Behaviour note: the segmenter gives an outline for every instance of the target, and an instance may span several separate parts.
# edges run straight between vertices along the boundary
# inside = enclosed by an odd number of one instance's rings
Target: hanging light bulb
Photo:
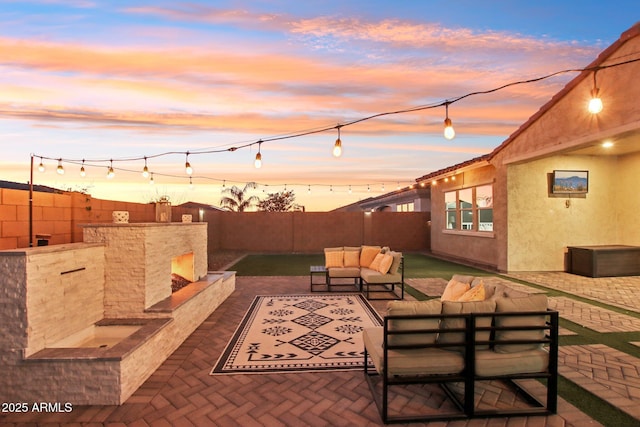
[[[61,159],[58,160],[57,173],[60,175],[64,175],[65,172],[61,162]]]
[[[189,152],[187,152],[186,155],[185,172],[188,175],[192,175],[193,171],[193,170],[188,160]]]
[[[449,140],[452,140],[455,136],[455,131],[452,125],[452,121],[451,120],[448,116],[448,109],[449,101],[445,102],[446,116],[444,122],[444,137]]]
[[[254,167],[257,169],[261,168],[262,164],[261,147],[261,145],[262,141],[259,142],[259,147],[258,152],[256,155],[254,163]]]
[[[44,166],[42,157],[40,157],[40,162],[38,168],[39,172],[44,172],[45,170],[45,166]]]
[[[107,178],[109,179],[113,179],[115,176],[115,172],[112,166],[113,161],[111,159],[110,161],[110,165],[108,169]]]
[[[384,192],[385,190],[385,186],[383,182],[381,186],[381,191]]]
[[[337,158],[341,156],[342,154],[342,144],[340,136],[340,130],[341,126],[337,126],[338,133],[338,137],[335,143],[333,150],[333,156]]]
[[[84,166],[85,161],[83,158],[82,163],[82,165],[80,169],[80,175],[81,177],[85,177],[86,175],[85,167]]]
[[[311,192],[311,188],[309,184],[308,186],[308,193],[310,196]]]
[[[194,185],[192,181],[192,177],[189,177],[189,189],[192,190],[194,189]]]
[[[150,173],[150,177],[149,184],[152,185],[155,183],[154,180],[153,173]]]
[[[350,184],[349,186],[348,193],[351,194],[352,194],[352,189]]]
[[[144,165],[142,173],[143,178],[148,178],[149,176],[149,170],[147,164],[147,158],[145,155],[144,160]]]
[[[591,98],[588,104],[588,111],[592,114],[597,114],[601,112],[603,108],[603,103],[599,96],[599,89],[596,82],[596,77],[597,69],[593,74],[593,87],[591,91]]]

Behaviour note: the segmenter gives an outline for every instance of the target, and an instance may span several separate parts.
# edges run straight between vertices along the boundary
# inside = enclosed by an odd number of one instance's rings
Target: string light
[[[85,167],[84,166],[85,161],[83,158],[82,163],[82,165],[80,169],[80,175],[81,177],[85,177],[86,175]]]
[[[193,171],[193,169],[190,164],[188,160],[189,153],[187,150],[186,154],[185,171],[185,173],[188,175],[192,175]]]
[[[340,136],[340,130],[342,126],[338,125],[337,128],[338,133],[338,137],[335,142],[335,144],[333,150],[333,156],[337,158],[341,156],[342,154],[342,144]]]
[[[58,160],[57,173],[60,175],[64,175],[65,172],[63,167],[62,164],[62,159],[60,159]]]
[[[601,112],[603,108],[603,103],[599,96],[599,89],[597,85],[596,79],[597,69],[593,72],[593,87],[591,91],[591,98],[588,104],[588,111],[592,114],[597,114]]]
[[[189,177],[189,189],[192,190],[194,189],[194,185],[192,179],[192,177]]]
[[[444,137],[449,140],[452,140],[455,136],[455,131],[452,125],[452,122],[448,115],[448,110],[449,102],[447,101],[445,102],[445,106],[446,116],[444,122]]]
[[[38,166],[39,173],[40,172],[45,172],[45,167],[43,163],[43,159],[44,158],[40,157],[40,162]]]
[[[113,165],[113,160],[110,160],[110,165],[108,169],[107,176],[108,179],[113,179],[115,176],[115,172],[112,165]]]
[[[142,173],[143,178],[145,178],[145,179],[149,177],[149,170],[147,164],[147,158],[145,155],[144,160],[144,165]]]
[[[311,187],[309,184],[308,187],[307,194],[309,194],[310,196],[311,192]]]
[[[254,167],[257,169],[259,169],[262,167],[262,163],[261,146],[262,141],[260,141],[258,147],[258,152],[256,155],[254,163]]]
[[[154,182],[154,177],[153,173],[150,173],[150,177],[149,184],[152,185],[156,182]]]

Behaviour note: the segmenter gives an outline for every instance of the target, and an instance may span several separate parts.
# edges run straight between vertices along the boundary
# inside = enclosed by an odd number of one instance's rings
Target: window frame
[[[493,183],[487,183],[443,192],[444,196],[444,218],[445,222],[443,231],[446,233],[465,234],[480,235],[489,237],[493,237],[494,229],[494,223],[493,216],[494,206],[493,202],[494,196],[494,188]],[[479,188],[489,187],[491,191],[486,199],[490,200],[489,206],[480,206],[477,196]],[[492,211],[491,229],[480,229],[480,217],[482,212],[487,212]],[[452,214],[455,219],[454,226],[451,228],[451,223]],[[471,212],[471,222],[468,217]],[[455,195],[455,202],[452,196],[450,195]],[[471,201],[468,201],[469,197]]]

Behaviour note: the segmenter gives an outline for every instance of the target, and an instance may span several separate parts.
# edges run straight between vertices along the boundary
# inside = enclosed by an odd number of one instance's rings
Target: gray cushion
[[[442,304],[438,299],[424,301],[392,301],[387,304],[387,315],[440,315],[442,308]],[[433,329],[438,328],[440,321],[440,317],[423,319],[390,320],[389,325],[389,329],[393,331],[402,330],[429,329]],[[415,333],[417,334],[389,335],[389,345],[404,344],[432,344],[436,341],[437,333]]]
[[[334,267],[328,269],[329,277],[340,278],[358,278],[360,275],[360,268],[356,267]]]
[[[442,314],[448,314],[477,313],[494,313],[497,303],[493,300],[484,300],[486,301],[462,302],[455,302],[447,301],[443,302]],[[464,343],[464,332],[458,333],[442,333],[438,335],[438,343]],[[441,329],[446,329],[465,328],[465,323],[464,319],[456,318],[444,318],[441,323]],[[478,317],[475,324],[480,327],[491,327],[492,317]],[[476,335],[475,339],[479,341],[489,341],[491,331],[478,331]],[[485,349],[489,347],[488,345],[478,346],[475,349]],[[453,347],[449,349],[454,349],[458,350],[458,348]]]
[[[545,311],[547,308],[547,296],[544,294],[536,294],[525,297],[515,298],[496,298],[496,312],[526,312]],[[543,326],[546,322],[546,315],[538,316],[505,316],[496,318],[496,326],[508,326],[512,327],[523,326]],[[496,331],[495,336],[496,340],[538,340],[544,338],[544,330],[538,330],[528,331],[524,330],[516,330],[512,331]],[[534,344],[495,344],[495,351],[501,353],[511,353],[535,349],[541,347],[541,344],[532,343]]]
[[[508,353],[498,353],[489,350],[477,351],[475,361],[476,365],[475,368],[477,376],[486,376],[507,375],[525,373],[537,373],[546,371],[549,363],[549,353],[543,349],[539,349]]]
[[[388,375],[436,375],[440,374],[444,375],[460,373],[464,368],[464,358],[458,353],[448,351],[435,348],[424,348],[426,349],[404,350],[388,350]],[[383,374],[383,359],[384,355],[383,348],[383,337],[384,333],[382,327],[364,329],[363,338],[364,344],[371,358],[378,373]]]
[[[401,282],[402,278],[401,274],[398,273],[394,274],[383,274],[377,271],[366,268],[361,268],[360,272],[360,276],[368,283],[376,284],[399,283]]]

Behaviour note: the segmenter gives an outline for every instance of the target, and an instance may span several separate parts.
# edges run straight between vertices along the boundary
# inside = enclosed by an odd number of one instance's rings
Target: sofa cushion
[[[390,269],[393,263],[394,259],[392,255],[384,253],[383,257],[377,270],[382,274],[386,274]]]
[[[378,246],[362,246],[360,257],[360,267],[369,267],[375,258],[380,252],[381,248]]]
[[[485,300],[487,301],[467,302],[455,302],[447,301],[443,302],[442,314],[486,313],[494,313],[497,303],[493,300]],[[464,343],[464,332],[452,333],[441,333],[436,340],[440,343]],[[465,323],[464,319],[456,318],[444,318],[441,323],[441,330],[461,328],[465,328]],[[476,318],[476,327],[490,327],[492,323],[492,317],[489,316],[485,317],[480,317]],[[475,338],[478,341],[488,341],[490,338],[491,331],[477,331]],[[490,345],[486,345],[476,346],[476,349],[487,349]],[[454,347],[452,349],[461,350]]]
[[[479,285],[472,287],[455,301],[463,302],[480,301],[485,301],[485,288],[483,283],[481,282]]]
[[[525,297],[513,298],[496,298],[496,312],[544,312],[547,308],[547,296],[544,294],[536,294]],[[546,322],[546,315],[540,315],[538,316],[504,316],[496,317],[496,326],[501,327],[536,326],[544,326]],[[496,331],[495,338],[497,341],[502,340],[538,340],[544,338],[544,330],[517,330],[515,331]],[[495,351],[501,353],[512,353],[535,349],[541,347],[541,344],[534,343],[530,344],[495,344]]]
[[[389,269],[388,273],[393,274],[399,273],[398,272],[402,259],[402,252],[390,251],[387,253],[393,257],[393,261],[390,268]]]
[[[343,261],[344,255],[344,251],[325,251],[325,268],[342,268],[344,265]]]
[[[342,268],[332,268],[328,269],[328,273],[329,277],[334,278],[360,278],[360,271],[361,271],[359,267],[344,267]]]
[[[459,374],[464,368],[464,358],[458,353],[448,351],[436,348],[425,348],[421,349],[388,350],[388,375],[440,375]],[[383,375],[383,360],[384,356],[383,345],[383,337],[384,333],[382,327],[377,327],[373,328],[368,328],[363,331],[363,338],[364,344],[373,362],[378,373]]]
[[[367,268],[371,269],[372,270],[378,271],[380,270],[380,266],[385,255],[381,253],[378,253],[370,264]]]
[[[441,301],[455,301],[467,291],[470,289],[469,283],[460,282],[452,278],[447,284],[445,288],[441,297]]]
[[[344,255],[344,267],[353,267],[358,268],[359,266],[360,253],[359,249],[356,251],[345,248]]]
[[[424,301],[392,301],[387,304],[387,315],[429,315],[440,314],[442,309],[442,303],[436,299]],[[389,330],[395,331],[400,330],[408,330],[433,329],[438,328],[441,318],[416,319],[390,320],[389,325]],[[416,345],[423,344],[432,344],[436,341],[437,333],[424,333],[396,335],[389,335],[389,345],[406,344]]]
[[[383,274],[378,271],[367,268],[360,268],[360,277],[368,283],[373,284],[390,284],[401,283],[402,279],[402,275],[400,273],[392,274]]]
[[[502,375],[509,375],[525,373],[535,373],[544,372],[548,369],[549,363],[549,355],[546,350],[538,348],[538,349],[509,353],[499,353],[489,350],[485,350],[476,352],[475,363],[475,370],[477,375],[483,377]]]

